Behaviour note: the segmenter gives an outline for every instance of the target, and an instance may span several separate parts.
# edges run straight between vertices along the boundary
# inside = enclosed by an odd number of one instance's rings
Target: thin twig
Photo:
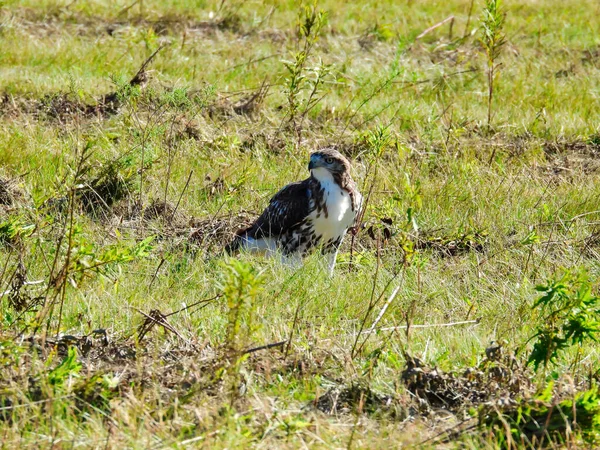
[[[482,70],[479,68],[471,68],[469,69],[456,71],[447,74],[443,74],[438,77],[433,78],[429,78],[415,81],[409,81],[403,80],[393,81],[392,84],[402,84],[404,85],[403,89],[409,87],[413,87],[418,85],[436,81],[440,79],[440,78],[447,79],[454,76],[469,73],[478,72]]]
[[[161,326],[165,329],[172,332],[184,342],[191,346],[195,349],[195,345],[190,341],[185,338],[172,326],[164,320],[160,320],[154,317],[135,307],[129,306],[133,309],[144,316],[149,320]],[[146,333],[143,333],[142,336],[143,337]],[[146,330],[146,332],[148,331],[150,330]]]
[[[277,347],[282,347],[290,340],[286,340],[278,342],[277,342],[264,345],[257,347],[251,348],[243,351],[242,354],[246,354],[253,353],[258,351],[272,348]]]
[[[473,8],[474,4],[474,0],[471,0],[469,9],[467,21],[463,35],[463,39],[466,38],[470,24]]]
[[[391,303],[394,299],[399,291],[400,287],[400,283],[394,290],[382,308],[380,312],[370,328],[362,334],[369,334],[373,332],[374,332],[375,328],[379,322],[380,322]]]
[[[168,42],[161,45],[144,61],[135,75],[130,82],[131,85],[139,84],[139,80],[140,80],[142,75],[145,71],[148,66],[158,53],[170,44]]]
[[[139,2],[141,0],[135,0],[133,3],[125,7],[120,11],[118,13],[116,16],[118,18],[124,14]]]
[[[473,324],[477,324],[481,323],[479,318],[474,320],[462,321],[446,323],[436,324],[426,324],[410,325],[410,329],[417,328],[422,328],[420,329],[429,328],[437,328],[450,327],[462,325]],[[403,325],[401,326],[387,327],[373,330],[371,329],[362,332],[361,334],[366,334],[375,332],[386,331],[393,331],[403,329],[407,329],[409,325]]]
[[[168,317],[181,312],[189,309],[200,304],[207,303],[211,301],[215,300],[223,296],[222,292],[213,297],[195,302],[180,309],[164,315],[164,317]]]
[[[363,329],[366,318],[370,316],[371,312],[383,297],[384,294],[393,281],[401,274],[404,274],[404,269],[394,275],[389,281],[381,292],[376,302],[369,306],[369,310],[363,321],[359,332],[356,336],[354,345],[351,354],[353,355],[357,354],[362,351],[368,339],[368,337],[364,339],[356,351],[355,350],[357,342],[359,341],[360,335],[364,334]],[[370,330],[374,330],[375,325],[380,321],[388,306],[384,306],[373,325],[370,328]],[[390,296],[388,300],[388,305],[389,307],[389,302],[393,301],[401,284],[400,282],[395,290]]]
[[[290,334],[289,340],[285,350],[284,356],[284,360],[286,360],[289,353],[294,335],[294,332],[299,318],[299,314],[301,306],[303,306],[304,302],[300,301],[299,301],[295,312],[294,319],[292,324],[292,328]]]
[[[193,172],[191,169],[188,178],[184,187],[179,197],[176,205],[170,218],[169,219],[169,223],[171,223],[175,215],[180,204],[181,200],[189,185]]]
[[[4,411],[13,410],[19,408],[25,408],[44,403],[51,401],[56,401],[76,397],[75,393],[62,396],[50,398],[32,402],[30,403],[13,405],[0,407],[0,411]]]
[[[154,273],[150,283],[149,282],[148,290],[150,293],[153,284],[156,279],[157,279],[158,273],[163,264],[165,263],[166,259],[163,257],[161,260]]]
[[[276,53],[261,58],[253,59],[243,63],[237,64],[226,69],[224,70],[227,71],[231,71],[237,68],[255,63],[259,62],[276,57],[281,56],[281,53]]]
[[[430,27],[425,30],[415,38],[415,40],[419,40],[420,39],[432,31],[450,21],[454,21],[454,15],[452,15],[440,22]]]
[[[369,101],[381,92],[388,87],[399,74],[400,73],[395,72],[388,78],[379,86],[365,99],[361,103],[354,111],[347,121],[344,127],[340,133],[338,133],[337,137],[338,141],[345,133],[354,118],[358,113],[362,107],[366,105]],[[344,112],[349,109],[351,104],[353,100],[352,99],[344,111]]]

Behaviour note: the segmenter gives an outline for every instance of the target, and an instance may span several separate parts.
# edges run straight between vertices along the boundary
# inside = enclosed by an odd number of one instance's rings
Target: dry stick
[[[142,74],[143,74],[150,63],[161,50],[170,45],[170,43],[163,43],[143,62],[135,76],[131,79],[130,84],[134,85],[139,83]]]
[[[62,8],[62,9],[66,10],[65,11],[70,9],[71,7],[72,6],[77,3],[78,0],[72,0],[71,2]]]
[[[473,320],[461,321],[455,322],[436,324],[400,325],[402,326],[387,327],[373,330],[367,330],[360,333],[361,334],[369,334],[375,332],[388,331],[392,331],[411,328],[411,329],[416,328],[424,329],[425,328],[437,328],[450,327],[462,325],[473,324],[479,324],[481,319],[475,319]]]
[[[357,351],[356,348],[358,344],[359,338],[363,331],[367,320],[373,310],[377,305],[382,298],[384,294],[392,283],[403,271],[397,273],[388,281],[375,301],[370,300],[367,310],[359,328],[359,332],[356,336],[354,342],[351,352],[351,356],[353,356],[364,346],[365,342],[361,344]],[[376,280],[374,280],[375,285]]]
[[[417,300],[413,299],[410,304],[409,308],[404,315],[406,323],[405,333],[406,343],[406,348],[410,347],[411,339],[411,328],[413,324],[413,320],[415,312],[416,305],[416,301]],[[407,355],[405,352],[405,358]]]
[[[236,108],[243,113],[245,108],[251,108],[253,103],[256,103],[256,105],[260,105],[264,100],[271,86],[272,85],[267,85],[267,78],[266,76],[261,85],[244,103],[238,104],[233,106],[234,112]]]
[[[425,440],[418,443],[415,448],[420,448],[429,442],[434,441],[433,444],[435,445],[447,442],[446,440],[453,430],[462,427],[466,423],[476,420],[472,418],[467,418],[469,419],[464,420],[453,426],[442,431],[435,435],[430,437]],[[469,431],[475,428],[478,425],[473,425],[463,430],[463,432]],[[444,437],[444,439],[440,441],[437,440],[442,437]]]
[[[180,204],[181,200],[189,185],[193,173],[193,169],[191,169],[188,178],[184,187],[178,199],[177,203],[169,220],[171,223],[175,215]]]
[[[170,45],[169,43],[165,43],[160,46],[144,61],[135,75],[130,81],[129,83],[131,86],[138,85],[142,83],[144,73],[146,69],[150,63],[160,51],[168,45]],[[149,124],[147,124],[142,134],[141,151],[140,183],[139,196],[139,204],[141,208],[143,201],[143,184],[144,178],[143,178],[145,170],[144,164],[144,160],[146,145],[147,135],[146,131]]]
[[[201,300],[186,306],[180,309],[167,314],[165,314],[162,316],[166,318],[168,317],[179,313],[201,304],[207,304],[211,301],[215,300],[221,297],[224,294],[217,294],[216,296],[206,299]],[[127,335],[127,339],[132,336],[135,332],[135,331]]]
[[[359,400],[359,408],[357,408],[351,434],[350,435],[349,440],[346,447],[347,450],[351,450],[354,439],[355,434],[357,429],[360,416],[360,410],[362,410],[362,406],[364,398],[364,393],[361,389],[361,392]]]
[[[368,334],[372,333],[376,326],[382,318],[390,304],[396,296],[400,288],[401,283],[399,283],[395,290],[392,293],[385,304],[374,322],[368,331],[368,333],[362,332],[362,327],[355,339],[355,343],[358,342],[360,335],[364,334]],[[365,345],[369,337],[365,338],[356,351],[357,353],[361,352]],[[387,285],[380,295],[376,303],[378,303],[386,289],[397,276],[397,274]],[[403,271],[399,273],[405,273]],[[354,347],[353,349],[353,355],[354,353]]]
[[[284,358],[284,360],[286,360],[289,353],[292,341],[294,336],[294,332],[298,321],[300,308],[303,306],[303,302],[299,301],[295,312],[294,319],[292,325],[292,327],[288,341],[285,351]]]
[[[128,6],[124,7],[121,11],[120,10],[116,16],[117,18],[121,16],[129,10],[138,3],[139,3],[140,0],[135,0],[133,3]]]
[[[365,99],[361,103],[358,107],[348,119],[343,129],[338,135],[338,140],[343,136],[350,125],[351,122],[358,113],[360,109],[368,103],[372,99],[391,84],[393,80],[398,75],[394,75],[387,79]],[[346,110],[350,107],[350,103],[346,109]]]
[[[380,321],[387,310],[391,303],[394,299],[399,291],[400,287],[400,285],[398,285],[391,294],[390,296],[382,308],[379,314],[375,320],[370,328],[370,329],[365,332],[362,333],[367,334],[369,334],[373,332],[374,332],[375,328]]]
[[[66,295],[67,280],[69,275],[69,268],[71,261],[71,253],[73,246],[74,213],[75,207],[75,187],[78,183],[79,179],[83,172],[84,165],[87,160],[86,154],[86,150],[84,149],[81,154],[73,180],[73,185],[70,190],[69,209],[69,225],[66,258],[65,262],[61,271],[64,270],[64,275],[61,280],[60,291],[55,297],[56,298],[60,294],[60,304],[56,336],[58,336],[60,332],[60,328],[64,303]],[[49,329],[54,309],[54,300],[50,303],[49,316],[45,333],[43,339],[44,341]],[[65,227],[64,231],[66,231],[66,223]]]
[[[72,271],[69,273],[77,273],[95,269],[118,261],[120,259],[116,258],[115,259],[104,261],[85,267],[80,268]]]
[[[109,210],[109,206],[107,202],[102,197],[92,186],[85,182],[84,186],[89,189],[91,193],[95,195],[98,200],[104,205],[105,208],[105,212],[104,210],[103,213],[105,220],[108,220],[108,215],[107,211]],[[93,208],[93,213],[96,214],[97,210],[96,208]]]
[[[188,439],[178,442],[175,440],[172,442],[176,442],[180,445],[188,445],[214,436],[221,433],[221,429],[218,429],[214,431],[203,435],[197,436],[193,438]],[[164,447],[161,442],[161,444],[157,447],[152,447],[155,448],[164,448]]]
[[[150,291],[155,280],[157,279],[158,273],[163,264],[164,264],[166,260],[163,256],[156,269],[150,282],[148,287],[148,291]]]
[[[133,309],[144,316],[148,319],[157,324],[161,326],[167,330],[172,332],[184,342],[189,345],[195,348],[195,345],[190,341],[185,338],[171,325],[165,321],[159,320],[152,316],[147,314],[141,310],[135,307],[129,306]]]
[[[433,82],[441,78],[447,79],[454,76],[466,73],[478,72],[482,70],[478,68],[469,68],[471,69],[462,70],[453,72],[446,74],[441,75],[440,77],[432,78],[428,78],[416,81],[407,81],[401,80],[391,82],[394,84],[402,84],[404,85],[403,89],[412,87],[430,82]]]
[[[3,268],[1,273],[0,274],[0,287],[3,283],[5,274],[7,273],[8,265],[11,259],[13,248],[12,246],[9,246],[9,251]],[[16,273],[16,269],[15,271],[9,280],[7,286],[8,286],[12,283],[12,279],[15,275]],[[2,293],[4,294],[0,294],[0,300],[5,294],[7,293]],[[13,289],[8,289],[10,290],[6,292],[9,292]]]
[[[353,259],[355,239],[356,236],[360,231],[361,224],[369,204],[370,200],[375,184],[377,180],[379,161],[379,154],[374,163],[374,172],[372,181],[366,198],[364,204],[361,208],[356,219],[354,229],[352,236],[350,254],[349,269],[352,269],[353,263]]]
[[[419,40],[420,39],[432,31],[450,21],[454,22],[454,16],[452,15],[440,22],[430,27],[425,30],[415,38],[415,40]]]
[[[229,99],[235,96],[240,96],[246,93],[251,92],[255,92],[261,88],[263,84],[251,87],[243,89],[239,89],[234,91],[229,91],[217,94],[223,99]],[[273,86],[282,86],[282,83],[270,83],[268,86],[269,88]],[[218,128],[222,130],[222,127]]]
[[[243,351],[242,354],[246,354],[253,353],[258,351],[272,348],[277,347],[282,347],[291,340],[288,340],[290,339],[282,341],[281,341],[264,345],[248,349]]]
[[[14,410],[20,408],[28,408],[40,404],[48,402],[55,401],[76,397],[76,394],[70,394],[62,396],[50,398],[31,402],[30,403],[5,406],[0,407],[0,411],[5,411]]]
[[[44,300],[41,308],[38,312],[35,319],[36,325],[33,331],[33,336],[40,327],[42,321],[45,317],[51,304],[48,301],[48,297],[53,284],[54,284],[55,278],[54,272],[57,266],[60,255],[60,249],[65,238],[66,234],[67,225],[67,221],[65,219],[65,223],[61,231],[56,247],[55,256],[50,270],[49,277],[49,281],[46,290],[44,294]],[[19,335],[20,336],[25,332],[28,327],[29,326],[25,326]]]
[[[277,52],[279,53],[272,54],[261,58],[253,59],[250,60],[244,63],[237,64],[226,69],[223,71],[226,72],[231,71],[236,69],[237,68],[260,62],[279,56],[281,56],[281,53]]]
[[[167,146],[168,155],[167,156],[167,171],[165,183],[164,198],[163,202],[166,208],[168,194],[168,190],[171,176],[173,160],[174,157],[172,141],[173,142],[172,134],[173,136],[173,130],[175,122],[175,116],[173,116],[171,121],[171,125],[169,129],[169,134],[167,138],[168,139]]]
[[[373,285],[371,291],[368,308],[364,318],[361,322],[360,329],[361,333],[363,329],[367,319],[375,305],[373,301],[377,284],[379,274],[380,266],[380,255],[379,236],[377,242],[376,264],[375,273],[373,279]],[[352,356],[358,342],[358,337],[354,343],[351,353]],[[352,257],[352,250],[351,255]]]
[[[300,146],[303,126],[308,112],[326,96],[325,94],[319,98],[314,99],[319,89],[319,85],[323,83],[323,78],[325,75],[321,72],[319,72],[315,81],[312,89],[306,102],[304,110],[300,115],[300,122],[297,128],[298,140],[298,147]]]
[[[179,313],[189,309],[200,304],[207,303],[211,301],[215,300],[223,296],[223,295],[224,294],[220,293],[211,298],[205,299],[195,302],[180,309],[164,315],[164,317],[168,317]]]
[[[64,277],[62,281],[60,305],[56,335],[58,337],[60,330],[63,309],[66,293],[66,288],[69,268],[71,260],[71,252],[73,245],[74,211],[75,207],[74,203],[75,199],[74,188],[71,189],[70,210],[70,220],[66,259],[64,266]],[[48,321],[48,326],[49,328],[53,307],[50,311],[50,318]]]
[[[465,30],[463,34],[463,39],[466,38],[470,24],[473,8],[474,4],[474,0],[471,0],[469,10],[467,22],[465,28]]]

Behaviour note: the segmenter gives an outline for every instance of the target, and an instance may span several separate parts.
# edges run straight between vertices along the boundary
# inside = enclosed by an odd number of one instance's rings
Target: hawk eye
[[[325,158],[325,162],[328,164],[332,164],[334,161],[334,159],[330,157],[326,157],[328,158]]]

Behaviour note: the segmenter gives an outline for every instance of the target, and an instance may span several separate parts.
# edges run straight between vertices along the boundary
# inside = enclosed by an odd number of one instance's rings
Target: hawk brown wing
[[[230,253],[238,248],[245,238],[257,239],[270,237],[277,238],[287,231],[292,229],[303,222],[310,212],[310,202],[312,195],[314,180],[310,178],[302,181],[289,184],[283,188],[271,198],[268,206],[250,227],[238,231],[233,241],[227,246],[225,250]]]

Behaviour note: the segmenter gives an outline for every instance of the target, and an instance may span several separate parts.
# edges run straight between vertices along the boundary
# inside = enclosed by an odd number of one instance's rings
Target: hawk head
[[[316,172],[321,172],[322,168],[334,175],[344,175],[350,173],[350,163],[346,157],[336,150],[329,148],[321,149],[311,154],[308,168],[314,176]]]

